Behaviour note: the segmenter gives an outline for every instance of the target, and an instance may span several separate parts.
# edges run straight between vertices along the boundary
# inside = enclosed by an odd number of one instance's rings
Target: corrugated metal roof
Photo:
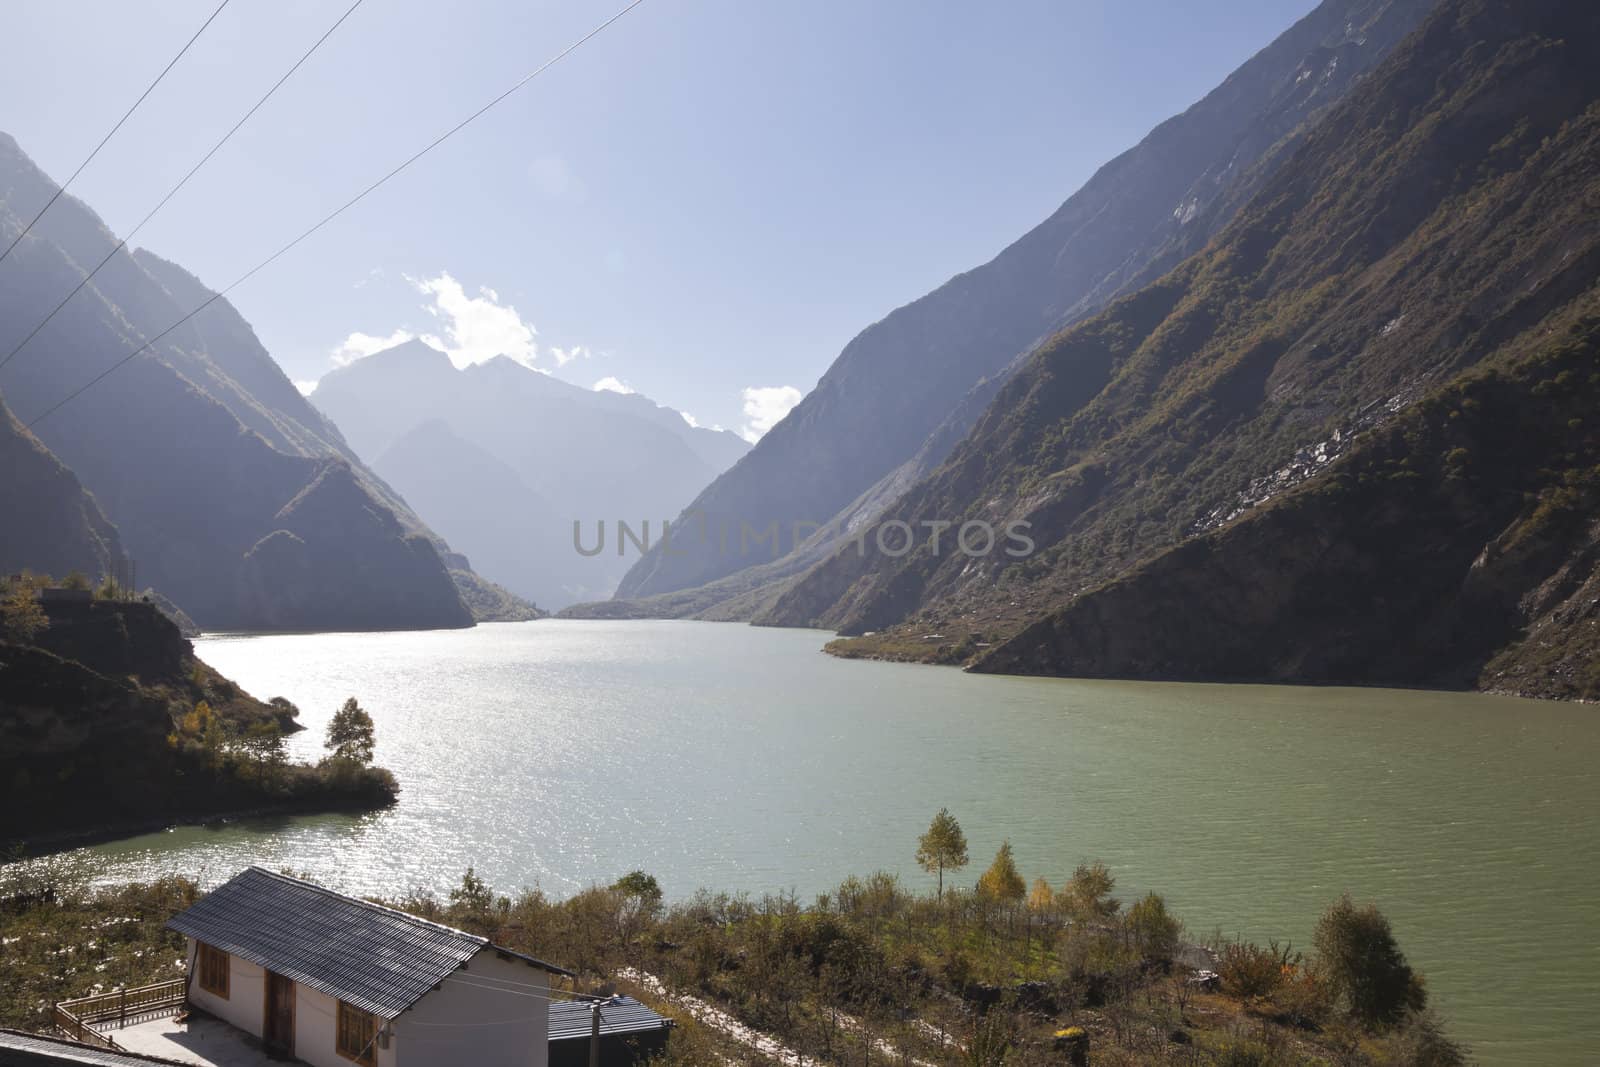
[[[479,951],[489,946],[556,974],[571,973],[540,960],[491,945],[487,939],[257,867],[250,867],[168,922],[170,928],[381,1017],[392,1018],[406,1010]]]
[[[670,1025],[669,1021],[633,998],[622,995],[601,1005],[601,1035],[628,1034],[657,1030]],[[555,1041],[579,1038],[588,1039],[592,1032],[592,1005],[585,1001],[553,1001],[549,1007],[549,1040]]]
[[[26,1067],[61,1063],[95,1065],[99,1067],[145,1067],[178,1064],[179,1061],[104,1049],[64,1039],[0,1028],[0,1067]]]

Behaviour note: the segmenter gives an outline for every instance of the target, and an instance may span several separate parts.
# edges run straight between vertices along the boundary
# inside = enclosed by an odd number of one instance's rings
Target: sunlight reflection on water
[[[290,742],[295,756],[315,759],[326,722],[346,696],[356,695],[377,721],[378,759],[397,773],[404,791],[395,809],[371,815],[284,818],[175,829],[51,857],[104,883],[180,871],[218,882],[248,863],[295,870],[351,891],[391,894],[449,888],[470,863],[500,891],[536,885],[560,894],[643,867],[679,898],[700,887],[758,892],[795,888],[806,898],[850,875],[886,867],[921,885],[910,854],[932,811],[948,805],[966,826],[977,869],[1008,836],[1026,875],[1060,880],[1082,857],[1104,858],[1125,895],[1156,888],[1195,929],[1306,941],[1316,914],[1341,889],[1380,902],[1453,1023],[1485,1062],[1578,1062],[1594,999],[1592,936],[1600,922],[1594,887],[1600,859],[1584,842],[1600,841],[1600,720],[1594,709],[1471,695],[1371,690],[1141,684],[978,677],[947,669],[839,661],[819,654],[823,634],[703,623],[548,621],[426,633],[214,637],[197,642],[202,657],[259,697],[290,697],[308,729]]]

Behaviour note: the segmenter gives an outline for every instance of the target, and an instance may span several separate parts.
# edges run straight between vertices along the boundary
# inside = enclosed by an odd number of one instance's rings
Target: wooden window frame
[[[337,1004],[335,1034],[335,1051],[340,1056],[355,1063],[370,1067],[376,1063],[377,1044],[381,1021],[377,1016],[339,1000]],[[364,1039],[360,1047],[366,1050],[358,1054],[347,1050],[344,1040],[348,1017],[352,1026],[361,1026],[364,1018]]]
[[[231,960],[230,954],[209,944],[197,941],[196,963],[197,979],[200,988],[204,991],[225,1000],[230,998],[230,984]],[[216,980],[220,972],[220,981]]]

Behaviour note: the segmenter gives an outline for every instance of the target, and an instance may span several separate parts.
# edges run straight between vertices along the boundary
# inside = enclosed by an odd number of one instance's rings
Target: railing
[[[118,1026],[180,1008],[185,1000],[186,979],[180,978],[160,983],[60,1002],[54,1008],[54,1024],[65,1035],[75,1040],[109,1049],[120,1048],[115,1041],[95,1028],[95,1024],[114,1022]]]

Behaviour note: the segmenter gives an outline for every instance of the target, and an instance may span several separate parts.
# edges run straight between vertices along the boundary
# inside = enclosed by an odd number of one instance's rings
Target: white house
[[[487,939],[252,866],[170,921],[169,926],[189,938],[188,1003],[260,1038],[269,1047],[317,1067],[440,1067],[471,1064],[483,1067],[547,1067],[550,978],[570,971],[490,943]]]

